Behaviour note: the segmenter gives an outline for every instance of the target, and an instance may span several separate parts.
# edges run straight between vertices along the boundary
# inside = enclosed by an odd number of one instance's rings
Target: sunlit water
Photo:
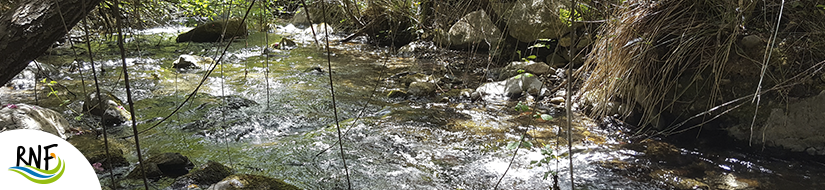
[[[360,44],[333,45],[330,58],[347,169],[353,189],[493,189],[506,170],[499,189],[548,189],[554,184],[552,178],[542,179],[545,172],[554,171],[560,176],[559,187],[570,190],[568,156],[541,166],[532,165],[531,161],[543,159],[539,149],[542,143],[553,144],[557,155],[567,154],[566,146],[555,146],[562,121],[529,125],[519,121],[518,113],[511,111],[516,102],[499,99],[472,102],[467,98],[440,104],[437,98],[407,100],[386,98],[386,89],[394,88],[387,78],[395,73],[415,68],[418,63],[413,59],[392,57],[383,50]],[[268,36],[271,44],[285,36],[299,42],[299,49],[279,50],[264,56],[264,33],[254,33],[244,40],[235,41],[195,98],[167,121],[140,135],[144,156],[167,152],[180,152],[198,165],[214,160],[232,167],[239,173],[258,174],[282,179],[305,189],[347,189],[347,179],[337,140],[337,130],[329,87],[326,52],[314,46],[309,30],[288,26]],[[141,44],[141,52],[131,49],[127,59],[139,130],[146,130],[168,115],[195,89],[208,68],[199,71],[179,72],[170,67],[180,54],[194,54],[218,59],[225,43],[174,44],[174,34],[186,28],[159,28],[142,31],[150,36],[128,38]],[[625,148],[620,126],[606,125],[585,118],[576,120],[576,128],[591,135],[574,143],[572,156],[577,189],[668,189],[662,179],[650,179],[650,170],[660,169],[658,162],[644,157],[643,153]],[[710,174],[758,181],[762,189],[815,189],[823,184],[825,167],[814,162],[783,160],[730,151],[711,151],[682,148],[681,153],[688,159],[698,160]],[[98,74],[103,88],[125,100],[125,87],[119,74],[120,58],[110,49],[97,54],[95,65],[107,71]],[[58,65],[60,72],[50,76],[76,94],[83,94],[79,71],[68,71],[68,65],[76,56],[68,55],[42,57],[39,62]],[[23,72],[16,91],[3,88],[2,102],[34,102],[33,72]],[[40,85],[38,102],[72,116],[78,115],[67,108],[80,109],[82,96],[61,95],[74,101],[68,106],[58,106],[54,98],[42,95],[48,90]],[[530,135],[535,147],[519,150],[511,166],[513,150],[505,148],[507,144],[519,140],[525,130],[546,135]],[[223,102],[226,96],[246,98],[257,103],[247,107],[227,108]],[[88,59],[80,57],[86,63],[82,68],[87,93],[93,89]],[[126,124],[110,130],[115,137],[126,137],[132,133]],[[641,166],[639,170],[622,170],[606,164],[611,162],[624,163]],[[101,50],[112,47],[96,42],[96,49]],[[563,112],[554,111],[552,116],[563,120]],[[130,163],[138,162],[134,154],[129,154]],[[131,137],[119,142],[132,145]],[[391,70],[384,64],[391,64],[400,69]],[[121,183],[132,187],[135,183],[126,181]],[[312,71],[314,67],[321,67],[323,72]],[[108,178],[102,175],[101,182],[108,183]]]

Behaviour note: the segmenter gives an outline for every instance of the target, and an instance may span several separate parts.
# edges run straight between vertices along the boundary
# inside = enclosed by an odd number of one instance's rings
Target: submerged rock
[[[240,174],[236,175],[233,175],[225,178],[221,181],[209,187],[208,190],[247,190],[245,189],[254,190],[262,189],[285,190],[299,190],[300,188],[290,184],[286,183],[282,180],[263,176],[247,174]]]
[[[180,55],[178,59],[177,60],[173,62],[173,68],[180,69],[200,69],[204,67],[209,67],[212,63],[213,65],[214,61],[212,58],[199,56],[195,55]]]
[[[96,137],[96,135],[90,134],[85,135],[80,135],[71,137],[67,141],[78,149],[86,158],[90,164],[101,163],[101,167],[104,169],[113,169],[109,167],[115,167],[126,166],[130,164],[123,155],[122,149],[125,146],[110,138],[108,143],[109,149],[109,154],[107,157],[104,140]]]
[[[88,112],[93,115],[101,117],[101,121],[104,125],[108,126],[117,125],[130,120],[131,117],[129,112],[121,105],[122,101],[115,96],[109,92],[101,92],[101,96],[104,98],[98,98],[96,92],[91,92],[86,96],[86,100],[83,104],[83,112]],[[100,102],[101,107],[97,105],[97,102]]]
[[[231,169],[217,162],[209,160],[205,165],[200,168],[193,170],[189,173],[185,175],[178,177],[172,185],[168,189],[183,189],[192,185],[206,187],[219,182],[223,179],[231,175],[232,173]]]
[[[144,161],[143,165],[147,172],[146,173],[147,178],[151,178],[155,179],[163,176],[170,177],[176,177],[184,175],[188,173],[194,166],[189,160],[186,156],[184,156],[179,153],[164,153],[162,154],[155,155]],[[127,178],[139,178],[143,175],[140,172],[140,166],[136,166],[134,170],[127,175]]]
[[[429,96],[435,94],[437,86],[433,83],[427,82],[411,82],[409,86],[407,92],[408,92],[412,95],[424,97],[425,96]]]
[[[68,137],[65,130],[70,128],[68,121],[64,119],[61,114],[53,110],[36,106],[24,104],[7,104],[0,107],[0,132],[17,129],[31,129],[44,131],[55,135],[64,139]]]
[[[179,35],[176,39],[177,43],[190,41],[193,42],[216,42],[221,39],[221,35],[224,34],[224,27],[225,29],[225,34],[223,38],[225,40],[230,39],[234,37],[244,37],[248,34],[246,25],[241,23],[241,20],[237,19],[228,19],[230,20],[215,21],[206,23],[199,25],[193,29],[184,33]]]
[[[702,182],[695,179],[680,176],[678,171],[668,170],[657,170],[650,173],[649,175],[652,179],[660,181],[676,189],[711,189],[708,185]]]
[[[278,49],[287,50],[289,50],[297,48],[297,43],[290,39],[286,38],[282,38],[278,44]]]

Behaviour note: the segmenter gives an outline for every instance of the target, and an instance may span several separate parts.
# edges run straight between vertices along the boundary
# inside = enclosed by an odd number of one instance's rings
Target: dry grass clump
[[[617,18],[609,20],[601,32],[600,36],[583,68],[591,72],[589,78],[583,85],[582,91],[585,97],[594,101],[595,105],[608,105],[609,100],[618,100],[628,107],[621,112],[626,117],[638,104],[644,111],[640,126],[650,124],[659,125],[663,113],[670,108],[689,90],[698,90],[697,86],[701,87],[712,86],[708,92],[711,106],[719,93],[718,85],[724,77],[725,65],[729,58],[729,53],[737,36],[735,27],[739,21],[737,15],[731,15],[734,5],[726,5],[722,2],[710,1],[680,1],[676,0],[656,1],[637,0],[625,2],[626,6],[619,9]],[[608,111],[607,106],[597,106],[594,110],[597,115],[604,115]]]
[[[662,1],[636,0],[627,2],[616,12],[617,17],[609,20],[602,28],[598,39],[583,68],[588,75],[580,96],[594,105],[594,115],[604,115],[611,111],[609,101],[620,101],[623,106],[619,113],[626,117],[636,109],[642,116],[638,126],[655,126],[665,134],[671,134],[687,123],[697,127],[723,114],[738,112],[733,122],[748,123],[757,106],[749,104],[757,88],[766,54],[765,48],[774,31],[780,2],[750,2],[730,0],[718,1],[705,0],[695,1],[666,0]],[[776,45],[770,49],[772,56],[768,61],[760,95],[764,103],[759,105],[761,109],[776,107],[792,98],[812,96],[825,88],[821,80],[811,80],[820,70],[823,65],[817,63],[825,58],[825,21],[813,18],[825,16],[825,10],[817,10],[815,3],[803,1],[789,1],[783,14]],[[750,40],[743,40],[744,36],[750,36]]]

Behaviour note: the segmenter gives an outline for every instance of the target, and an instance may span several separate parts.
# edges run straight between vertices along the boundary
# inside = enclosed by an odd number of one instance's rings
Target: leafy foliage
[[[543,148],[541,149],[540,150],[543,157],[542,159],[538,160],[534,160],[529,163],[532,165],[534,165],[538,167],[542,167],[542,166],[551,164],[552,161],[557,160],[558,160],[563,157],[565,157],[569,154],[556,155],[553,150],[552,146],[545,144]],[[557,175],[557,171],[549,170],[543,174],[543,180],[547,180],[549,174]]]

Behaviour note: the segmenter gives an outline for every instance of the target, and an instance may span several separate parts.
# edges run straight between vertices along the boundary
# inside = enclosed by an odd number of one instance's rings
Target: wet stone
[[[155,155],[144,161],[143,165],[147,172],[147,177],[154,178],[158,178],[162,176],[171,177],[176,177],[187,174],[194,165],[190,162],[188,158],[184,156],[179,153],[164,153],[162,154]],[[136,168],[127,176],[136,177],[140,177],[140,167],[136,165]],[[157,171],[154,169],[157,168]],[[160,171],[160,174],[157,172]]]
[[[436,85],[434,83],[424,82],[412,82],[409,86],[407,91],[412,95],[419,96],[429,96],[435,94],[436,89]]]
[[[83,105],[83,111],[91,114],[96,116],[100,116],[103,124],[107,126],[111,126],[120,124],[129,120],[130,114],[122,105],[122,101],[115,96],[109,92],[102,92],[99,94],[103,97],[99,99],[96,92],[91,92],[87,95]],[[101,102],[101,106],[97,106],[97,102]]]
[[[208,186],[219,182],[223,179],[231,175],[233,170],[217,162],[210,160],[204,165],[197,169],[193,170],[189,173],[185,175],[178,177],[172,185],[168,189],[182,189],[193,185],[197,186],[208,187]]]

